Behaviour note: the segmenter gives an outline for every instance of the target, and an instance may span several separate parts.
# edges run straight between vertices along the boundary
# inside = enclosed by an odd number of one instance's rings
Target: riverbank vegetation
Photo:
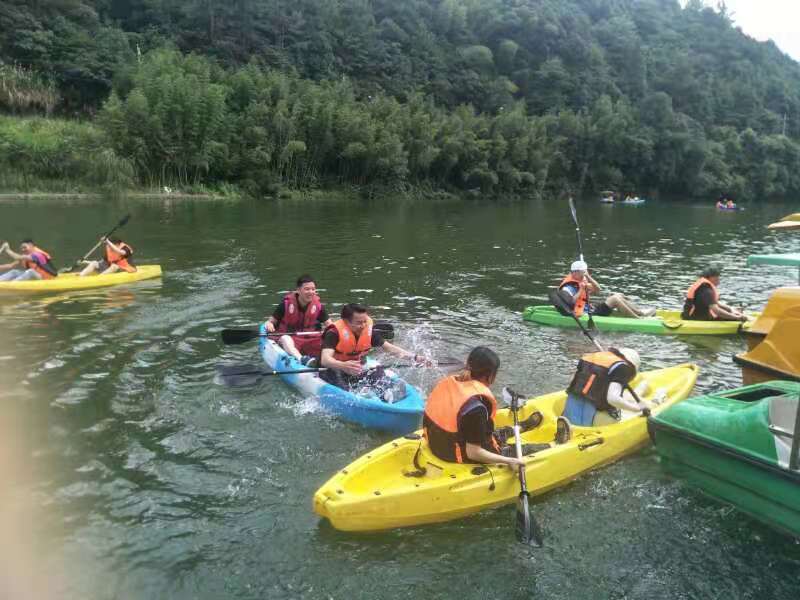
[[[37,2],[10,0],[0,16],[0,110],[18,116],[0,121],[0,187],[65,177],[85,185],[150,187],[235,186],[254,194],[271,194],[282,188],[342,186],[471,190],[484,194],[588,193],[606,188],[711,199],[724,192],[742,200],[763,200],[800,194],[800,67],[770,43],[757,43],[736,29],[724,7],[714,11],[693,0],[683,9],[676,0],[352,0],[243,0],[227,3],[158,0]],[[49,125],[24,114],[58,114]]]

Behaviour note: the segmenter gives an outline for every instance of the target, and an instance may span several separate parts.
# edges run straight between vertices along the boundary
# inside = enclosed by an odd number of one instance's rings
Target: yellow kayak
[[[313,500],[314,511],[338,529],[346,531],[373,531],[447,521],[513,502],[520,491],[517,474],[504,465],[450,464],[435,457],[420,437],[408,436],[393,440],[359,458],[328,480],[316,493]],[[563,391],[548,394],[528,401],[520,411],[520,419],[526,419],[537,409],[543,414],[542,425],[521,435],[523,444],[542,444],[541,449],[525,457],[527,482],[530,494],[537,495],[565,484],[581,474],[614,461],[648,443],[647,420],[638,413],[624,413],[621,421],[602,426],[573,427],[571,441],[558,445],[554,443],[557,416],[562,413],[567,394]],[[633,385],[645,378],[651,388],[646,398],[652,398],[656,390],[664,389],[667,397],[651,413],[656,414],[689,396],[698,374],[698,366],[691,364],[641,373]],[[512,417],[508,409],[498,410],[496,421],[498,427],[512,425]]]
[[[143,265],[137,267],[137,271],[133,273],[121,272],[105,275],[93,275],[81,277],[76,273],[69,273],[61,274],[52,279],[44,280],[33,280],[0,282],[0,293],[6,292],[23,293],[46,292],[57,292],[97,288],[135,282],[162,276],[162,271],[160,265]]]

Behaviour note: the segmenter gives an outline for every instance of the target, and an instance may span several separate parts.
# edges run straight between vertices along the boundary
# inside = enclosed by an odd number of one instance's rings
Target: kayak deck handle
[[[591,447],[603,444],[605,440],[601,437],[600,437],[590,442],[583,443],[578,445],[578,450],[583,451]]]

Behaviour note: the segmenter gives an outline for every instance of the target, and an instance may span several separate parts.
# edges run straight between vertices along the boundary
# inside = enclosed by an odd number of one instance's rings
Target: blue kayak
[[[306,396],[316,396],[325,411],[342,419],[365,427],[405,434],[416,430],[420,427],[425,404],[424,398],[415,387],[404,382],[400,376],[390,369],[386,369],[385,373],[391,379],[401,385],[392,386],[393,390],[405,388],[405,395],[399,398],[391,398],[391,403],[371,391],[356,393],[337,387],[322,380],[317,373],[304,373],[279,375],[283,381]],[[277,343],[266,337],[260,337],[259,350],[264,361],[272,371],[297,371],[307,369],[299,361],[285,352]],[[377,361],[369,359],[366,368],[379,366]],[[262,323],[261,333],[266,332]]]

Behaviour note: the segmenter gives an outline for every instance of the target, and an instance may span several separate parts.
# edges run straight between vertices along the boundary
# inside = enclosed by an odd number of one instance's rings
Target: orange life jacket
[[[623,377],[615,377],[614,381],[627,385],[636,375],[636,367],[615,349],[611,348],[607,351],[584,354],[579,361],[576,373],[567,389],[568,393],[574,394],[591,402],[599,410],[608,410],[612,406],[608,404],[607,397],[608,390],[612,380],[610,374],[618,369],[627,367],[627,370],[622,372]]]
[[[334,351],[334,359],[341,361],[360,361],[372,348],[372,329],[373,323],[372,319],[368,317],[367,323],[360,336],[356,338],[351,329],[346,319],[341,319],[333,323],[332,327],[337,329],[339,336],[339,341]]]
[[[573,311],[576,317],[580,317],[584,314],[584,309],[588,301],[587,285],[585,280],[579,280],[573,277],[570,272],[562,281],[559,285],[559,289],[563,289],[568,284],[576,284],[580,288],[574,304]]]
[[[36,246],[34,246],[31,255],[38,253],[46,259],[45,263],[41,265],[35,261],[24,259],[23,264],[26,269],[32,269],[38,273],[43,279],[51,279],[57,276],[57,272],[51,263],[51,257],[48,253]]]
[[[122,250],[127,251],[127,255],[115,252],[106,243],[105,250],[105,260],[109,265],[114,264],[118,266],[121,269],[129,273],[136,272],[136,267],[131,264],[128,259],[133,253],[133,248],[124,242],[120,242],[119,244],[113,244]]]
[[[714,303],[719,302],[719,293],[717,288],[711,281],[703,277],[699,277],[688,289],[686,293],[686,297],[682,315],[686,318],[691,318],[696,311],[695,298],[697,291],[701,286],[706,285],[710,286],[714,294]],[[716,318],[718,316],[714,310],[709,307],[709,312],[712,318]]]
[[[489,430],[493,432],[497,406],[497,401],[489,388],[482,383],[474,380],[460,381],[453,375],[439,381],[428,397],[425,408],[423,422],[423,433],[433,453],[442,460],[459,463],[470,462],[466,455],[466,445],[459,433],[459,423],[460,413],[469,399],[475,396],[480,396],[490,401]],[[500,449],[493,435],[481,445],[487,450],[498,453]]]

